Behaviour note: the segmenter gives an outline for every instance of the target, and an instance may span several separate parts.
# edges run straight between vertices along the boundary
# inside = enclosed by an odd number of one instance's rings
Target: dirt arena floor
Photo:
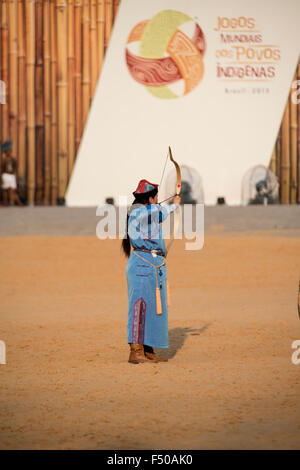
[[[169,310],[169,350],[157,351],[168,356],[169,363],[132,365],[127,362],[129,350],[126,335],[127,312],[126,261],[120,254],[120,241],[100,241],[95,236],[13,235],[0,237],[0,288],[1,306],[0,339],[6,342],[8,363],[0,365],[0,449],[300,449],[300,366],[292,363],[292,342],[300,338],[300,323],[297,311],[297,300],[300,260],[300,230],[231,232],[216,224],[206,233],[204,249],[195,252],[185,251],[183,241],[175,241],[168,257],[168,274],[171,287],[172,304]]]

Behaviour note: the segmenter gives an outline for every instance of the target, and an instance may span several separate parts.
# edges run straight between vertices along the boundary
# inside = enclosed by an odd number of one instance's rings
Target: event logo
[[[151,20],[146,20],[139,23],[132,29],[127,40],[126,55],[127,66],[132,77],[140,84],[144,86],[153,95],[162,99],[172,99],[187,94],[195,88],[203,78],[204,70],[203,57],[205,53],[206,43],[202,29],[192,18],[183,13],[172,10],[164,10],[155,15]]]
[[[256,82],[270,82],[276,76],[281,59],[281,48],[271,40],[272,44],[265,43],[262,30],[257,29],[256,18],[240,16],[235,18],[223,17],[218,17],[217,22],[217,26],[212,30],[219,36],[220,46],[216,51],[217,65],[216,67],[217,77],[223,81]]]

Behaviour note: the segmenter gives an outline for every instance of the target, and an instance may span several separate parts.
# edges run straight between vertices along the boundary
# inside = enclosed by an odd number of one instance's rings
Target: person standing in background
[[[16,178],[17,164],[16,159],[12,155],[12,140],[8,140],[3,143],[1,148],[1,152],[5,154],[2,161],[2,181],[3,199],[4,205],[14,205],[16,202],[19,206],[23,206],[17,192],[17,176]]]

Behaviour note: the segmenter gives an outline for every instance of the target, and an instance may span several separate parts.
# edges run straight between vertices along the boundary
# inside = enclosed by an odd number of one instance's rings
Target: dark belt
[[[151,254],[154,253],[159,256],[165,257],[165,255],[162,251],[154,250],[148,250],[144,249],[134,248],[134,251],[141,251],[151,253]]]

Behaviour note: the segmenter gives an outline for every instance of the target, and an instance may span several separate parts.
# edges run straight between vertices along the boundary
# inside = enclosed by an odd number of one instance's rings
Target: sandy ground
[[[120,241],[101,241],[91,236],[13,236],[0,238],[0,315],[0,339],[5,341],[7,348],[7,365],[0,365],[0,449],[7,449],[234,449],[300,449],[300,367],[291,363],[291,343],[300,337],[300,324],[297,311],[297,297],[300,261],[300,232],[286,233],[223,233],[219,226],[206,235],[204,248],[198,252],[185,252],[183,241],[175,241],[168,257],[168,273],[171,286],[172,305],[169,310],[170,347],[167,353],[169,363],[132,365],[127,362],[129,350],[126,337],[127,297],[124,258],[120,255]]]

